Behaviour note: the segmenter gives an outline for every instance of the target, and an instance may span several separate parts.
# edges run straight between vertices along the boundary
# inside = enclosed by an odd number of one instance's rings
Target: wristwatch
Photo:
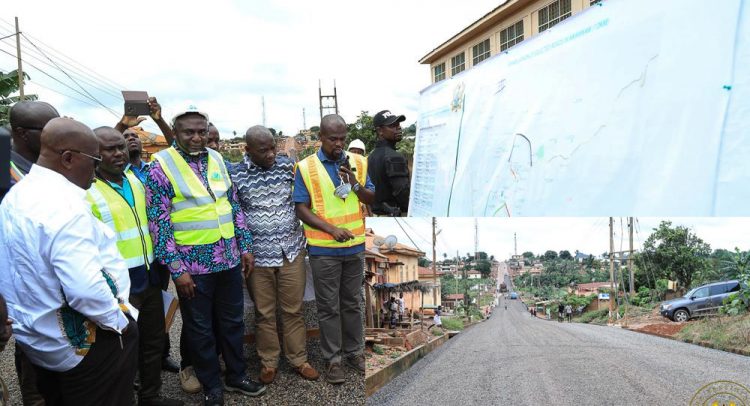
[[[361,188],[361,185],[359,183],[355,183],[352,187],[352,190],[356,193],[358,193]]]

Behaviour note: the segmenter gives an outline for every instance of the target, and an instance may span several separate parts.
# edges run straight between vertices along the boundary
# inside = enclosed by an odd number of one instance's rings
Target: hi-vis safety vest
[[[18,182],[25,176],[23,172],[11,161],[10,162],[10,175],[12,180],[17,183]]]
[[[222,238],[229,239],[235,236],[231,204],[228,202],[227,194],[231,187],[231,181],[222,157],[217,151],[207,148],[208,156],[207,178],[213,197],[202,182],[175,148],[170,147],[154,155],[174,188],[175,196],[172,200],[172,210],[170,216],[174,229],[174,236],[177,244],[184,246],[202,245],[214,243]]]
[[[365,243],[365,231],[364,218],[360,206],[360,202],[353,190],[344,200],[334,194],[335,186],[322,163],[316,153],[297,163],[300,173],[311,197],[311,211],[326,222],[340,228],[346,229],[352,232],[356,238],[343,242],[336,241],[333,236],[323,231],[310,226],[303,222],[304,232],[308,242],[312,246],[332,248],[345,248]],[[350,161],[354,163],[355,174],[358,181],[364,188],[367,174],[367,161],[359,155],[346,152]]]
[[[105,181],[97,178],[87,193],[87,200],[91,205],[92,213],[115,232],[117,239],[117,246],[120,253],[124,258],[128,268],[143,266],[148,270],[154,259],[152,241],[148,229],[148,223],[146,211],[146,199],[144,186],[135,175],[128,171],[124,173],[131,186],[135,207],[131,207],[125,199]]]

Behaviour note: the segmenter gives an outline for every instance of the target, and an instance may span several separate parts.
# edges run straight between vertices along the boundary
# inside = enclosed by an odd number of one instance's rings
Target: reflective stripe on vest
[[[146,199],[144,187],[134,174],[128,171],[125,175],[130,184],[135,204],[133,209],[120,194],[105,181],[97,178],[87,193],[87,199],[91,205],[92,213],[116,233],[117,246],[129,269],[144,265],[148,270],[154,259],[152,241],[148,229],[148,222],[146,212]]]
[[[311,197],[311,209],[314,214],[331,225],[351,231],[355,238],[344,242],[337,242],[332,235],[303,223],[304,232],[309,244],[313,246],[333,248],[344,248],[359,245],[365,242],[365,230],[364,219],[360,207],[359,199],[353,191],[344,200],[334,195],[335,187],[323,164],[315,153],[298,163],[300,173]],[[367,170],[366,161],[361,156],[347,152],[350,162],[354,163],[356,170],[355,174],[359,183],[364,186],[366,182]]]
[[[201,245],[214,243],[222,238],[228,239],[235,237],[232,210],[227,194],[231,186],[231,181],[222,157],[218,152],[208,148],[208,160],[207,175],[209,187],[216,198],[212,197],[205,185],[175,148],[170,147],[154,155],[174,188],[175,195],[172,201],[172,211],[170,215],[174,230],[174,237],[177,244],[184,246]]]
[[[10,162],[10,175],[12,180],[17,183],[19,181],[25,176],[23,172],[11,161]]]

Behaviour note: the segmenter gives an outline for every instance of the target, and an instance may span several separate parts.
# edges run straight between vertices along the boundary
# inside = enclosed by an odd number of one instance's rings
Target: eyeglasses
[[[62,155],[66,152],[70,152],[80,154],[93,160],[95,165],[97,165],[101,163],[102,159],[101,157],[93,156],[78,150],[69,149],[67,150],[59,151],[59,154]]]

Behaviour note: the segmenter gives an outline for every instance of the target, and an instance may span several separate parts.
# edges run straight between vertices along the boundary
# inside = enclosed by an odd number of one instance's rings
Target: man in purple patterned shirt
[[[251,250],[252,236],[245,224],[245,218],[238,204],[236,188],[231,182],[224,161],[217,152],[206,148],[208,133],[208,115],[191,107],[173,117],[172,123],[175,140],[173,146],[156,154],[146,182],[149,229],[154,240],[154,254],[157,259],[170,269],[182,306],[183,328],[188,344],[190,360],[203,389],[205,405],[223,405],[223,390],[257,396],[263,394],[266,387],[247,378],[243,353],[243,337],[244,333],[242,279],[252,272],[254,259]],[[222,387],[218,356],[216,350],[218,342],[226,365],[226,379]],[[217,322],[217,335],[213,333],[212,324],[214,317]]]

